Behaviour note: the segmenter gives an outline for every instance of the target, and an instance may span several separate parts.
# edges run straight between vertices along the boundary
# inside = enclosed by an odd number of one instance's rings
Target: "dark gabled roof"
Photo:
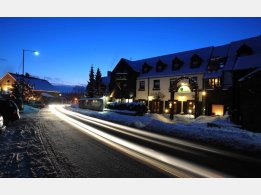
[[[33,90],[46,91],[53,91],[58,92],[60,91],[46,80],[33,77],[26,77],[25,75],[25,81],[29,83],[33,88]],[[23,77],[23,75],[16,74],[12,73],[8,73],[17,80],[21,80]]]
[[[261,68],[261,54],[257,54],[255,55],[246,56],[240,57],[238,58],[236,63],[235,64],[233,69],[236,70],[248,69]]]
[[[180,75],[187,74],[193,74],[204,73],[206,69],[213,47],[208,47],[204,48],[193,50],[177,53],[166,55],[151,58],[134,61],[132,61],[124,59],[135,71],[140,73],[139,78],[155,77],[170,76]],[[190,68],[191,58],[194,54],[196,54],[203,60],[201,65],[197,68]],[[176,57],[180,59],[184,64],[182,65],[180,69],[173,71],[172,68],[172,62]],[[156,70],[156,66],[159,60],[160,60],[167,65],[165,69],[161,72],[157,72]],[[149,65],[153,67],[152,68],[148,73],[142,73],[142,66],[145,62]]]

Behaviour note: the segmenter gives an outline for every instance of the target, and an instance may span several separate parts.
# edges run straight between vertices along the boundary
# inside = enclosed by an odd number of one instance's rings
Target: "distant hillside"
[[[85,90],[85,86],[73,85],[68,85],[54,84],[53,82],[53,84],[57,89],[58,90],[62,93],[83,93]]]

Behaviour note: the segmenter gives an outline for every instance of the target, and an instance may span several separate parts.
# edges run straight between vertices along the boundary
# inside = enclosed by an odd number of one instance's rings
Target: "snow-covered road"
[[[83,133],[63,121],[50,112],[48,108],[43,109],[39,111],[31,108],[21,115],[21,119],[11,124],[0,136],[0,177],[102,177],[118,177],[147,177],[167,177],[167,176],[128,157],[110,148],[87,136]]]
[[[67,110],[61,105],[55,105],[51,107],[52,112],[66,122],[76,127],[81,131],[107,145],[151,166],[179,177],[227,177],[234,176],[238,177],[253,176],[260,176],[261,160],[259,159],[211,147],[190,142],[183,140],[148,132],[134,128],[110,122]],[[244,166],[244,170],[240,168]]]
[[[11,124],[4,133],[0,134],[0,177],[109,177],[166,177],[170,176],[191,177],[225,177],[229,176],[242,177],[256,177],[261,175],[261,164],[259,159],[254,159],[201,145],[174,138],[156,134],[94,118],[64,109],[63,106],[50,106],[52,107],[39,110],[27,106],[21,118],[22,119]]]

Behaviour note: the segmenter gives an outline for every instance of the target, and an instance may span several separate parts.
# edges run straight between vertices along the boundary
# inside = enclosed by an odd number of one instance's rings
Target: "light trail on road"
[[[158,151],[152,149],[144,146],[116,136],[103,131],[97,128],[95,128],[82,122],[83,121],[105,128],[111,129],[122,132],[125,128],[129,130],[129,132],[126,130],[129,136],[134,136],[143,140],[149,141],[160,144],[159,140],[148,138],[157,136],[153,134],[142,137],[146,132],[139,132],[140,136],[137,132],[141,130],[132,128],[87,116],[64,109],[64,105],[50,105],[49,108],[51,112],[66,122],[73,126],[103,143],[137,160],[160,170],[164,172],[173,176],[180,177],[229,177],[229,175],[224,174],[205,167],[203,167],[193,163],[165,153]],[[129,133],[131,131],[137,133],[135,134]],[[77,118],[81,119],[81,121],[75,119],[73,118]],[[168,142],[164,144],[168,146]]]

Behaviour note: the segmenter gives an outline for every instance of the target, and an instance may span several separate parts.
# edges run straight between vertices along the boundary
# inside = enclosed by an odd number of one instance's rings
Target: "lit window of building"
[[[212,79],[208,79],[208,84],[209,88],[213,88],[220,87],[220,78],[210,78]]]

